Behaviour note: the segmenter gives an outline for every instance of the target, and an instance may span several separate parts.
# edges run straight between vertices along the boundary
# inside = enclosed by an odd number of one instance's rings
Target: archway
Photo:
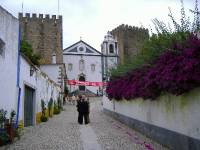
[[[81,85],[79,87],[80,92],[81,91],[85,91],[85,86]],[[84,76],[80,76],[79,79],[79,81],[85,81],[85,77]]]

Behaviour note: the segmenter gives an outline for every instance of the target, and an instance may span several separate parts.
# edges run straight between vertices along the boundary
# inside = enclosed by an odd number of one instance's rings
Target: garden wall
[[[166,146],[172,149],[179,150],[195,150],[200,149],[200,89],[196,89],[188,93],[180,96],[167,95],[161,96],[155,101],[152,101],[140,99],[137,99],[130,101],[123,100],[118,102],[113,100],[111,102],[105,95],[103,98],[103,104],[104,112],[112,116],[133,128],[142,132],[153,139]]]

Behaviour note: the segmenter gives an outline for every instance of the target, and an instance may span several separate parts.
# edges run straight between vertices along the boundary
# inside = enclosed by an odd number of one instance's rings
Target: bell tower
[[[114,38],[109,31],[108,31],[106,35],[105,34],[104,39],[101,45],[101,51],[103,55],[102,58],[102,73],[103,81],[105,81],[109,80],[110,72],[111,69],[116,68],[116,67],[118,63],[118,51],[117,40],[115,39]]]

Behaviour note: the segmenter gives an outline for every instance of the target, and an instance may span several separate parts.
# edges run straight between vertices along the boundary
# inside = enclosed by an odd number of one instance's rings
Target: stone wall
[[[19,13],[19,18],[21,33],[21,39],[23,39],[27,41],[32,45],[33,49],[34,52],[38,53],[42,56],[41,63],[42,64],[51,64],[52,62],[52,55],[56,54],[56,63],[61,63],[63,62],[62,57],[62,48],[63,50],[62,43],[62,16],[56,17],[56,15],[52,15],[51,18],[49,15],[45,15],[43,18],[43,14],[39,14],[38,18],[36,14],[32,14],[32,17],[28,12],[24,17],[22,13]]]
[[[135,27],[134,26],[130,26],[122,24],[122,25],[119,26],[111,31],[111,34],[115,37],[113,38],[117,39],[119,52],[119,61],[120,63],[124,63],[125,59],[128,59],[137,54],[138,52],[141,48],[145,40],[146,40],[149,38],[149,34],[148,29]]]

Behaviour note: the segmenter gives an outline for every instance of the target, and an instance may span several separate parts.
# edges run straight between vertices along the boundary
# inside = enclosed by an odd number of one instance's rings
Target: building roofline
[[[103,54],[96,49],[88,44],[82,40],[81,40],[77,42],[68,47],[63,50],[63,52],[68,49],[72,47],[77,44],[82,42],[83,43],[98,53],[102,55]]]
[[[11,16],[12,16],[12,18],[16,19],[18,22],[18,18],[16,17],[5,9],[5,8],[0,5],[0,9],[1,9]]]

